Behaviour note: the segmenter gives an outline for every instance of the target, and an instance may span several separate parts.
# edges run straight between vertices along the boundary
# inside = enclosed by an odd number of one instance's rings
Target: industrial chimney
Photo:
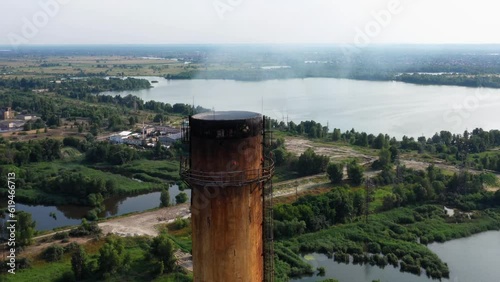
[[[271,159],[266,157],[265,145],[270,143],[266,129],[266,120],[262,115],[252,112],[231,111],[227,112],[210,112],[194,115],[189,118],[189,124],[182,127],[183,139],[189,146],[189,155],[181,159],[181,177],[190,185],[192,194],[191,200],[192,246],[194,281],[210,282],[215,281],[256,281],[273,281],[272,213],[272,189],[271,178],[274,172],[274,165]]]

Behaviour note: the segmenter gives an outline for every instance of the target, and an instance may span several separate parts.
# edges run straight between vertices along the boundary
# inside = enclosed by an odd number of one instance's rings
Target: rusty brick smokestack
[[[264,136],[264,118],[259,114],[251,112],[233,111],[229,112],[210,112],[190,116],[189,127],[182,130],[188,140],[190,155],[181,161],[181,176],[190,185],[192,193],[191,201],[192,223],[192,245],[194,280],[210,282],[215,281],[264,281],[265,238],[264,233],[265,207],[263,203],[264,184],[271,178],[274,168],[272,163],[265,159],[263,151]]]

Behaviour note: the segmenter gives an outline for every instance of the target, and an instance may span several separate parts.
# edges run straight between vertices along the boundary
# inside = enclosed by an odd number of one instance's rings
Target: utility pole
[[[261,113],[263,116],[264,101],[263,96],[261,97],[262,101],[261,109]]]

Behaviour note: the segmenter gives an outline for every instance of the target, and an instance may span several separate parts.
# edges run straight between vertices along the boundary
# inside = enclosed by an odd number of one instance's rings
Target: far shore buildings
[[[23,127],[27,121],[34,120],[40,118],[34,115],[26,114],[22,114],[16,115],[16,112],[9,107],[6,108],[0,109],[0,130],[3,131],[13,131],[22,130]]]
[[[164,126],[156,126],[156,131],[157,131],[161,134],[159,135],[164,135],[171,134],[180,133],[180,129],[178,128],[170,127],[172,126],[168,126],[162,125]]]
[[[1,110],[0,111],[0,117],[2,120],[6,120],[13,119],[15,115],[15,112],[9,107],[6,108]]]
[[[15,128],[15,124],[13,122],[7,121],[0,121],[0,130],[3,131],[11,130],[11,129]]]
[[[30,115],[20,114],[22,115],[17,115],[15,116],[16,120],[22,120],[26,121],[39,119],[38,118],[38,117],[34,115]]]
[[[139,146],[148,146],[147,137],[148,137],[159,142],[163,145],[167,146],[172,144],[181,139],[181,129],[169,126],[152,126],[148,125],[141,128],[141,133],[133,133],[130,131],[123,131],[117,134],[110,136],[109,139],[110,142],[116,144],[123,144]],[[158,135],[153,134],[158,132]],[[151,146],[152,142],[148,144]]]
[[[174,143],[182,138],[182,134],[180,132],[178,133],[168,134],[164,136],[160,136],[158,139],[159,142],[163,145],[170,145]]]
[[[0,121],[0,130],[3,131],[11,131],[22,130],[23,127],[25,123],[24,121],[10,120],[5,120]]]

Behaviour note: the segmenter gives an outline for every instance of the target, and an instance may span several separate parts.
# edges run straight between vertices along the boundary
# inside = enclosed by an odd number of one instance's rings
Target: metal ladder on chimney
[[[263,244],[264,250],[263,254],[264,258],[264,282],[274,282],[274,248],[273,225],[273,192],[272,177],[266,182],[262,183],[263,187]],[[264,116],[263,133],[263,153],[265,157],[264,160],[268,159],[272,160],[270,152],[272,141],[272,135],[270,119]],[[266,167],[265,162],[262,167]]]

